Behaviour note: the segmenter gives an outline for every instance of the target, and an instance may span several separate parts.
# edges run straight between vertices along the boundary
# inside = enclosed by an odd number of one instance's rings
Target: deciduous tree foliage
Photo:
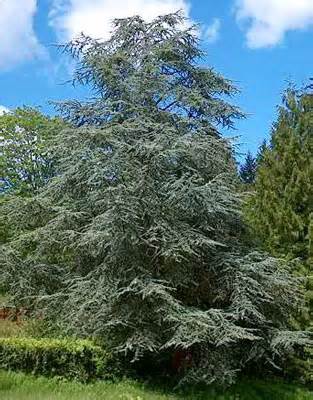
[[[48,117],[36,109],[28,107],[22,107],[0,116],[0,243],[6,241],[13,235],[16,229],[19,233],[23,219],[28,221],[26,225],[33,226],[36,219],[31,213],[25,215],[25,208],[20,215],[17,210],[25,203],[25,199],[33,196],[44,186],[55,173],[54,162],[53,163],[54,156],[51,151],[50,143],[65,125],[64,121],[59,118],[53,117]]]
[[[39,110],[33,108],[25,107],[4,114],[0,116],[0,193],[9,191],[21,194],[34,193],[47,182],[53,173],[53,165],[51,155],[48,150],[48,141],[61,129],[62,121],[57,118],[50,118],[42,114]]]
[[[58,155],[58,176],[34,199],[26,204],[36,217],[31,228],[21,206],[20,211],[22,231],[2,249],[1,262],[7,284],[19,299],[24,299],[31,294],[46,301],[46,312],[78,335],[102,337],[114,351],[130,354],[135,361],[144,356],[173,353],[178,349],[186,349],[191,357],[181,372],[182,382],[232,382],[238,372],[251,365],[263,365],[277,362],[305,337],[289,330],[289,317],[298,304],[297,284],[280,261],[255,252],[240,239],[245,229],[240,216],[241,201],[236,191],[237,175],[231,144],[219,134],[218,126],[232,127],[235,119],[243,117],[241,112],[225,100],[237,92],[232,83],[211,69],[198,63],[202,56],[197,35],[192,28],[185,30],[186,22],[179,14],[171,14],[146,23],[138,17],[116,20],[111,39],[105,42],[93,40],[83,36],[66,47],[78,60],[76,81],[93,87],[96,97],[85,103],[70,101],[60,105],[60,110],[75,126],[62,132],[55,150]]]

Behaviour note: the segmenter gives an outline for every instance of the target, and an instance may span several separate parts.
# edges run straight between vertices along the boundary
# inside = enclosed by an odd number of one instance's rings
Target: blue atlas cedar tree
[[[180,371],[180,382],[232,383],[240,371],[253,366],[268,366],[280,363],[292,352],[293,345],[306,341],[305,334],[290,330],[289,319],[301,299],[296,280],[289,275],[286,266],[278,260],[252,250],[241,238],[245,229],[241,216],[241,200],[237,190],[237,172],[231,143],[220,135],[219,126],[232,127],[236,119],[244,117],[241,111],[225,100],[238,92],[232,83],[198,61],[204,56],[199,47],[199,36],[179,12],[160,17],[147,24],[139,17],[115,20],[111,38],[105,42],[82,36],[65,47],[78,61],[74,82],[92,87],[95,97],[86,102],[68,101],[59,104],[59,111],[73,126],[62,131],[55,144],[54,151],[58,158],[58,174],[31,203],[33,210],[48,216],[36,229],[24,231],[21,222],[17,238],[4,246],[0,255],[7,287],[20,299],[45,308],[45,315],[77,335],[102,338],[113,352],[130,356],[137,362],[143,357],[160,357],[180,351],[188,354],[188,361]]]

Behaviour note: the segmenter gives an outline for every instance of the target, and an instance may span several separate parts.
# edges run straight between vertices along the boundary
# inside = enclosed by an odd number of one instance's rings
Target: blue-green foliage
[[[70,333],[83,336],[101,337],[114,352],[127,355],[136,361],[146,358],[171,360],[180,352],[186,356],[172,373],[178,373],[181,383],[233,383],[239,371],[253,368],[261,370],[283,362],[285,356],[291,354],[296,343],[305,343],[305,335],[291,330],[290,317],[301,303],[298,282],[289,275],[287,266],[281,261],[256,252],[243,238],[245,229],[241,216],[241,205],[234,154],[230,141],[222,137],[219,131],[221,127],[232,127],[236,119],[243,117],[239,109],[227,101],[238,91],[230,81],[201,63],[202,54],[197,35],[180,14],[171,14],[147,23],[136,17],[116,21],[112,37],[107,41],[97,41],[83,36],[66,47],[79,60],[75,81],[94,87],[97,97],[88,102],[70,101],[60,105],[60,109],[72,125],[58,135],[53,151],[57,161],[58,175],[33,199],[5,204],[8,220],[13,232],[6,244],[0,248],[0,262],[7,288],[29,308],[44,307],[44,315],[54,322],[60,320]]]

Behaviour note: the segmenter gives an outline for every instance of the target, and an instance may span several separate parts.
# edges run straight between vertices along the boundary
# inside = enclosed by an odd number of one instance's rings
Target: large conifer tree
[[[278,119],[273,128],[270,146],[264,151],[258,170],[255,188],[256,194],[252,200],[250,216],[251,224],[268,249],[278,255],[287,255],[291,257],[298,257],[305,261],[309,261],[313,253],[313,238],[312,234],[313,214],[313,136],[312,132],[313,122],[313,96],[308,93],[300,93],[289,89],[284,97],[284,105],[280,107]]]
[[[313,181],[313,95],[307,91],[297,91],[293,89],[287,89],[283,99],[283,104],[279,109],[278,121],[273,125],[270,146],[262,146],[262,157],[259,162],[255,187],[255,193],[249,201],[246,209],[248,219],[253,230],[259,239],[262,245],[274,255],[292,259],[296,258],[301,262],[295,264],[294,273],[305,276],[307,306],[298,321],[305,328],[312,330],[313,326],[313,289]],[[307,357],[307,363],[304,363],[306,379],[312,381],[312,374],[313,368],[311,351]]]
[[[235,119],[242,117],[241,111],[224,100],[237,92],[233,85],[213,70],[198,64],[203,54],[199,49],[197,36],[192,29],[184,29],[184,19],[177,13],[146,23],[138,17],[115,21],[115,26],[111,39],[104,42],[82,37],[65,47],[79,60],[75,81],[93,86],[96,97],[85,103],[70,101],[59,105],[63,114],[73,124],[73,128],[64,130],[54,148],[59,160],[58,175],[32,204],[38,226],[35,230],[20,222],[21,233],[2,249],[2,264],[8,284],[17,297],[24,298],[32,294],[38,299],[43,296],[48,302],[46,313],[63,322],[75,334],[102,337],[114,351],[130,354],[135,359],[152,354],[173,353],[177,349],[188,350],[189,361],[185,365],[183,379],[187,381],[231,382],[240,370],[257,362],[261,365],[278,361],[298,338],[297,332],[289,332],[288,318],[297,305],[297,287],[279,261],[251,251],[240,238],[244,230],[240,214],[240,199],[236,191],[236,168],[230,143],[219,135],[218,126],[231,127]]]

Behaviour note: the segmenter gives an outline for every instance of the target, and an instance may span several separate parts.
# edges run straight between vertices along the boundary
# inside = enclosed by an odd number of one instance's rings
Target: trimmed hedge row
[[[101,347],[95,345],[91,342],[86,340],[52,339],[14,338],[0,338],[0,369],[12,370],[48,376],[58,376],[70,379],[76,379],[84,382],[96,378],[105,378],[108,361],[109,357]]]

